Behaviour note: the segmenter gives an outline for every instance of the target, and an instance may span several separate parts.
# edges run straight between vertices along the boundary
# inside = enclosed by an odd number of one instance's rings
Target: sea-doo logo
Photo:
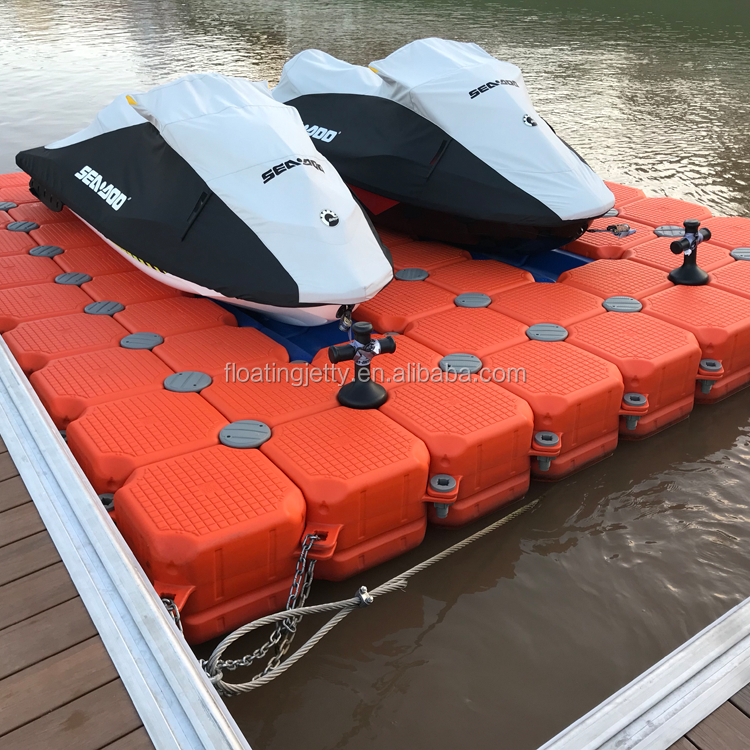
[[[500,79],[498,80],[488,82],[469,92],[469,95],[471,99],[475,98],[481,94],[491,89],[501,85],[519,87],[518,83],[516,81],[508,79]]]
[[[331,130],[321,126],[313,125],[306,125],[304,126],[310,138],[321,140],[327,143],[331,142],[339,133],[338,131]]]
[[[321,220],[326,226],[335,227],[339,222],[339,218],[336,213],[329,209],[325,209],[319,213]]]
[[[318,163],[312,159],[299,157],[295,160],[289,160],[276,165],[261,175],[264,185],[276,176],[297,166],[310,166],[324,173],[323,167]]]
[[[97,193],[109,205],[116,211],[120,209],[124,203],[128,200],[128,196],[110,183],[105,182],[99,173],[95,171],[89,166],[84,166],[81,170],[73,175]]]

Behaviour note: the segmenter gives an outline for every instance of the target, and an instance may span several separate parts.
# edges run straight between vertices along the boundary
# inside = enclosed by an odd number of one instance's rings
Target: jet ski
[[[487,247],[501,255],[542,251],[561,246],[579,237],[593,220],[614,207],[614,195],[581,157],[565,143],[534,109],[518,67],[498,60],[476,45],[432,38],[415,41],[366,67],[351,65],[318,50],[303,51],[286,63],[273,97],[298,109],[318,150],[327,157],[377,220],[376,224],[421,237]]]
[[[17,165],[31,176],[30,191],[55,211],[67,206],[140,270],[174,288],[260,311],[285,322],[306,326],[326,323],[372,297],[392,279],[392,261],[369,220],[330,162],[315,149],[296,110],[272,99],[267,84],[213,74],[190,75],[143,93],[120,96],[102,110],[89,127],[63,140],[17,154]]]

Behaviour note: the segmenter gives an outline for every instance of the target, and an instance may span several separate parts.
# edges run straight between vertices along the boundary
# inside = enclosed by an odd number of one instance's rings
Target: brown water
[[[643,443],[623,443],[613,457],[559,484],[534,484],[530,496],[543,500],[536,510],[412,581],[408,589],[353,615],[287,675],[257,692],[228,704],[256,750],[353,748],[439,750],[465,745],[496,750],[532,750],[750,594],[748,549],[750,437],[750,389],[714,407],[697,407],[689,420]],[[473,41],[522,68],[538,110],[604,177],[643,187],[647,192],[698,200],[718,214],[750,214],[750,8],[745,1],[665,0],[620,2],[593,0],[488,2],[233,0],[0,0],[0,171],[12,170],[16,151],[49,142],[85,126],[99,108],[123,91],[138,91],[187,72],[213,70],[276,82],[285,59],[311,45],[359,64],[381,57],[415,37],[435,35]],[[313,601],[349,596],[360,583],[371,587],[482,526],[455,531],[431,530],[420,549],[347,583],[316,583]],[[309,622],[301,637],[320,624]]]

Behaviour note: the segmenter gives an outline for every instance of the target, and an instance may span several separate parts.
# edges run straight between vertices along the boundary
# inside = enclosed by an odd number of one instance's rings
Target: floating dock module
[[[55,278],[61,274],[60,267],[48,258],[38,257],[27,255],[0,256],[0,290],[36,285],[44,283],[54,282]]]
[[[115,319],[132,333],[146,331],[165,337],[222,325],[237,326],[236,320],[233,315],[218,305],[207,299],[180,297],[175,297],[128,305],[124,311],[115,314]]]
[[[695,397],[698,402],[711,402],[719,400],[750,382],[750,300],[707,285],[703,286],[675,286],[647,298],[644,302],[644,312],[673,324],[693,333],[701,346],[703,359],[700,365],[708,364],[710,369],[700,371]],[[718,363],[722,369],[717,369],[710,363]]]
[[[0,290],[0,332],[8,331],[23,322],[80,312],[92,301],[78,286],[50,283]]]
[[[14,221],[9,214],[4,211],[0,210],[0,229],[5,229],[9,223],[11,223]]]
[[[90,315],[83,312],[70,315],[66,315],[22,323],[10,331],[6,332],[3,337],[17,361],[27,375],[42,368],[52,360],[92,351],[119,346],[122,338],[128,335],[128,331],[107,315]]]
[[[34,196],[28,191],[29,179],[27,175],[25,180],[22,184],[11,185],[0,187],[0,202],[12,202],[17,204],[32,203],[38,202],[38,198]]]
[[[89,275],[93,277],[116,273],[132,271],[133,265],[107,245],[100,244],[92,246],[66,249],[63,253],[55,256],[54,260],[62,270],[67,272],[84,271]]]
[[[615,259],[626,257],[632,249],[638,245],[648,241],[654,237],[653,227],[629,220],[628,225],[636,232],[626,237],[618,237],[607,231],[587,232],[577,239],[565,246],[565,250],[590,258]],[[602,218],[594,220],[590,225],[591,229],[603,230],[610,226],[621,222],[621,217],[615,218]]]
[[[675,256],[670,249],[670,245],[675,239],[670,237],[658,237],[634,248],[628,257],[634,261],[668,272],[681,264],[681,256]],[[711,271],[734,262],[728,250],[711,242],[703,242],[699,245],[698,258],[700,267],[707,271]]]
[[[643,190],[613,182],[605,181],[606,186],[608,187],[615,197],[615,208],[619,210],[621,207],[646,197]]]
[[[592,316],[604,313],[601,298],[571,286],[558,284],[534,283],[510,290],[498,296],[491,306],[492,309],[517,320],[529,326],[540,323],[551,323],[565,327]]]
[[[515,287],[534,282],[534,278],[528,271],[493,260],[468,260],[448,265],[437,269],[429,274],[428,281],[455,294],[468,293],[481,293],[492,297]]]
[[[39,224],[57,223],[75,221],[78,219],[66,208],[58,212],[52,211],[40,202],[21,203],[14,209],[10,209],[9,213],[14,221],[30,221]]]
[[[633,221],[648,225],[654,228],[665,225],[675,225],[681,227],[685,219],[694,219],[702,221],[712,217],[711,210],[701,205],[668,197],[659,197],[657,198],[648,198],[629,203],[620,210],[618,219],[625,222]]]
[[[403,244],[409,243],[414,241],[414,238],[406,234],[380,227],[377,227],[377,232],[381,240],[391,251],[396,247]]]
[[[146,302],[173,297],[185,296],[180,291],[162,284],[138,270],[133,270],[123,273],[115,273],[96,277],[91,281],[83,284],[81,288],[95,301],[115,300],[126,306],[142,302]]]
[[[454,526],[463,525],[524,495],[528,489],[530,477],[529,447],[532,441],[534,425],[533,412],[525,401],[511,393],[489,383],[457,382],[409,383],[394,390],[380,410],[426,443],[431,456],[430,477],[425,498],[429,520],[436,524]]]
[[[0,257],[26,254],[32,248],[39,244],[31,238],[28,234],[21,232],[13,232],[3,228],[0,231]]]
[[[12,172],[5,174],[0,174],[0,190],[9,187],[23,187],[28,188],[30,179],[29,175],[24,172]]]
[[[608,260],[603,259],[566,271],[560,275],[558,281],[562,284],[575,287],[603,299],[616,296],[627,296],[640,300],[650,295],[671,287],[667,274],[663,271],[628,260]],[[676,266],[673,259],[672,267]]]
[[[315,545],[311,556],[317,559],[316,577],[331,580],[341,580],[394,557],[416,546],[422,541],[426,527],[426,507],[423,499],[429,473],[430,455],[423,442],[395,422],[376,410],[357,411],[340,407],[274,427],[272,437],[259,448],[303,491],[307,504],[307,533],[319,533],[326,538]]]
[[[702,222],[702,226],[707,228],[712,232],[711,244],[721,246],[730,250],[743,247],[745,248],[750,247],[750,219],[741,217],[714,217]]]
[[[716,288],[750,299],[750,260],[740,260],[729,265],[722,267],[710,274],[710,278],[709,285]],[[747,254],[750,256],[750,249]]]
[[[644,414],[637,414],[637,408],[629,415],[622,415],[620,419],[620,433],[623,438],[644,438],[686,417],[693,408],[695,387],[695,381],[698,376],[701,350],[694,336],[683,329],[639,312],[618,312],[613,310],[638,310],[641,306],[637,300],[619,298],[611,312],[578,323],[570,327],[566,342],[584,349],[617,365],[623,377],[626,400],[635,406],[644,405]]]
[[[66,429],[69,423],[79,417],[87,407],[118,399],[162,389],[164,379],[174,372],[150,351],[125,349],[120,347],[71,356],[51,361],[48,365],[30,376],[30,381],[58,429]]]
[[[136,468],[191,451],[217,445],[220,430],[227,425],[226,419],[197,393],[175,393],[165,389],[90,407],[77,419],[69,424],[66,432],[68,445],[97,492],[108,493],[116,491]]]
[[[139,468],[115,495],[114,504],[118,527],[160,595],[174,600],[180,609],[185,636],[192,644],[203,642],[269,613],[285,608],[305,523],[305,502],[298,488],[259,451],[234,449],[219,445]]]
[[[268,363],[283,364],[288,362],[288,353],[284,347],[256,329],[224,325],[176,335],[169,335],[164,343],[154,348],[153,352],[175,371],[201,371],[218,378],[225,379],[238,368],[261,368]]]
[[[81,247],[87,247],[99,245],[102,241],[100,236],[79,221],[43,225],[38,229],[30,231],[30,235],[38,245],[51,245],[61,247],[66,250]]]
[[[410,268],[419,268],[429,271],[464,260],[471,260],[471,255],[466,251],[443,243],[428,241],[414,241],[410,240],[406,243],[400,243],[394,246],[386,244],[391,252],[395,271]]]
[[[542,456],[532,463],[532,475],[541,479],[558,479],[611,454],[617,446],[620,414],[624,389],[622,378],[616,366],[564,341],[532,341],[498,351],[483,363],[491,369],[502,368],[508,375],[499,387],[506,388],[528,402],[535,415],[535,435],[532,448]]]

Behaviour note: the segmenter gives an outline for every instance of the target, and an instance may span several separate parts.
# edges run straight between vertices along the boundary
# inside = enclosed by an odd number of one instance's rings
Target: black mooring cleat
[[[344,406],[355,409],[376,409],[388,399],[388,393],[383,386],[374,382],[371,377],[371,361],[374,356],[383,353],[393,353],[397,347],[393,338],[389,336],[379,339],[373,339],[371,335],[373,328],[369,322],[356,322],[352,326],[353,339],[351,343],[329,347],[328,352],[330,363],[337,364],[344,361],[354,360],[354,376],[352,381],[342,386],[337,396],[339,403]]]
[[[669,247],[674,254],[684,253],[683,265],[669,273],[668,278],[674,285],[688,285],[695,286],[707,284],[709,279],[708,274],[697,265],[697,247],[702,241],[711,239],[711,231],[707,228],[699,229],[701,221],[693,220],[684,220],[685,236],[681,239],[673,241]]]

